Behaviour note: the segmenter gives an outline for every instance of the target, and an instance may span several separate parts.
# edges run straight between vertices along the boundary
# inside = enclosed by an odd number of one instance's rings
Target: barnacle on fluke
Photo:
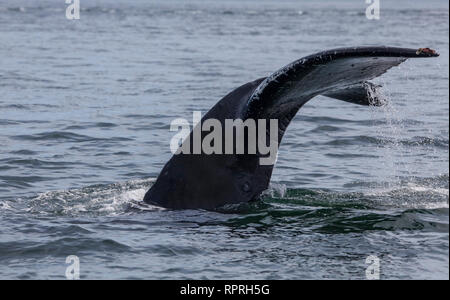
[[[437,53],[436,51],[430,48],[419,48],[416,53],[417,55],[424,54],[436,55]]]

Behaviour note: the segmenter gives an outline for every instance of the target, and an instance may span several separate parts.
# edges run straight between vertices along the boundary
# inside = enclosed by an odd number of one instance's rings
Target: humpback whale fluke
[[[388,47],[356,47],[330,50],[311,55],[293,62],[267,77],[250,82],[234,90],[217,103],[201,120],[216,119],[223,123],[228,119],[259,119],[278,119],[278,146],[286,129],[298,110],[307,102],[316,96],[321,95],[361,105],[383,105],[383,100],[378,98],[376,91],[381,87],[368,81],[383,74],[391,68],[400,64],[409,58],[434,57],[440,55],[428,48],[412,49]],[[145,195],[144,202],[172,209],[185,209],[192,208],[213,209],[228,204],[245,202],[257,199],[268,186],[274,166],[260,164],[261,153],[246,154],[178,154],[173,156],[163,168],[155,183]],[[193,140],[193,132],[184,142]]]

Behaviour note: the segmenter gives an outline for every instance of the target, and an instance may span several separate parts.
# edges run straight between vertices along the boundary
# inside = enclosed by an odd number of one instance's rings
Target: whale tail
[[[367,81],[365,82],[358,83],[352,86],[345,86],[322,95],[332,98],[356,104],[368,106],[382,106],[387,103],[386,99],[382,98],[380,91],[381,85],[377,85]]]
[[[358,47],[334,49],[322,52],[294,61],[266,78],[262,78],[239,87],[219,101],[204,117],[202,121],[208,119],[216,119],[223,124],[226,119],[267,119],[278,119],[278,146],[292,118],[304,104],[316,96],[321,95],[361,105],[381,106],[386,102],[378,96],[379,86],[372,83],[370,81],[410,58],[422,58],[439,56],[436,52],[428,48],[412,49],[388,47]],[[227,204],[244,202],[256,199],[268,186],[274,165],[261,165],[258,154],[249,155],[227,154],[209,154],[202,153],[198,155],[186,154],[174,155],[165,166],[155,183],[144,197],[145,202],[175,209],[186,208],[196,208],[213,209]],[[184,141],[193,142],[193,133]]]

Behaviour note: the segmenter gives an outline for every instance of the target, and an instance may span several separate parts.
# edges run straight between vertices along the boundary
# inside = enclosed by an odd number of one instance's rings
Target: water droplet
[[[242,188],[244,192],[248,192],[252,189],[251,188],[248,182],[246,182],[242,187]]]

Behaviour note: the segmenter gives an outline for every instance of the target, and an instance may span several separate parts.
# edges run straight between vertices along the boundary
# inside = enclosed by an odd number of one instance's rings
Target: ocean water
[[[330,1],[137,1],[81,1],[80,20],[66,20],[64,0],[25,1],[1,0],[0,5],[0,279],[65,279],[67,255],[79,256],[81,279],[366,279],[367,256],[373,255],[379,258],[381,279],[449,279],[449,1],[382,1],[380,20],[368,20],[365,15],[366,4],[364,0]],[[242,84],[267,75],[292,61],[315,52],[332,48],[359,45],[383,45],[418,48],[432,47],[442,54],[439,58],[410,60],[378,79],[390,104],[383,108],[366,108],[322,97],[312,100],[299,113],[291,124],[282,143],[271,186],[260,202],[217,212],[199,210],[171,211],[142,204],[142,198],[171,154],[169,144],[174,133],[169,131],[170,122],[176,118],[191,118],[194,109],[206,113],[221,97]]]

